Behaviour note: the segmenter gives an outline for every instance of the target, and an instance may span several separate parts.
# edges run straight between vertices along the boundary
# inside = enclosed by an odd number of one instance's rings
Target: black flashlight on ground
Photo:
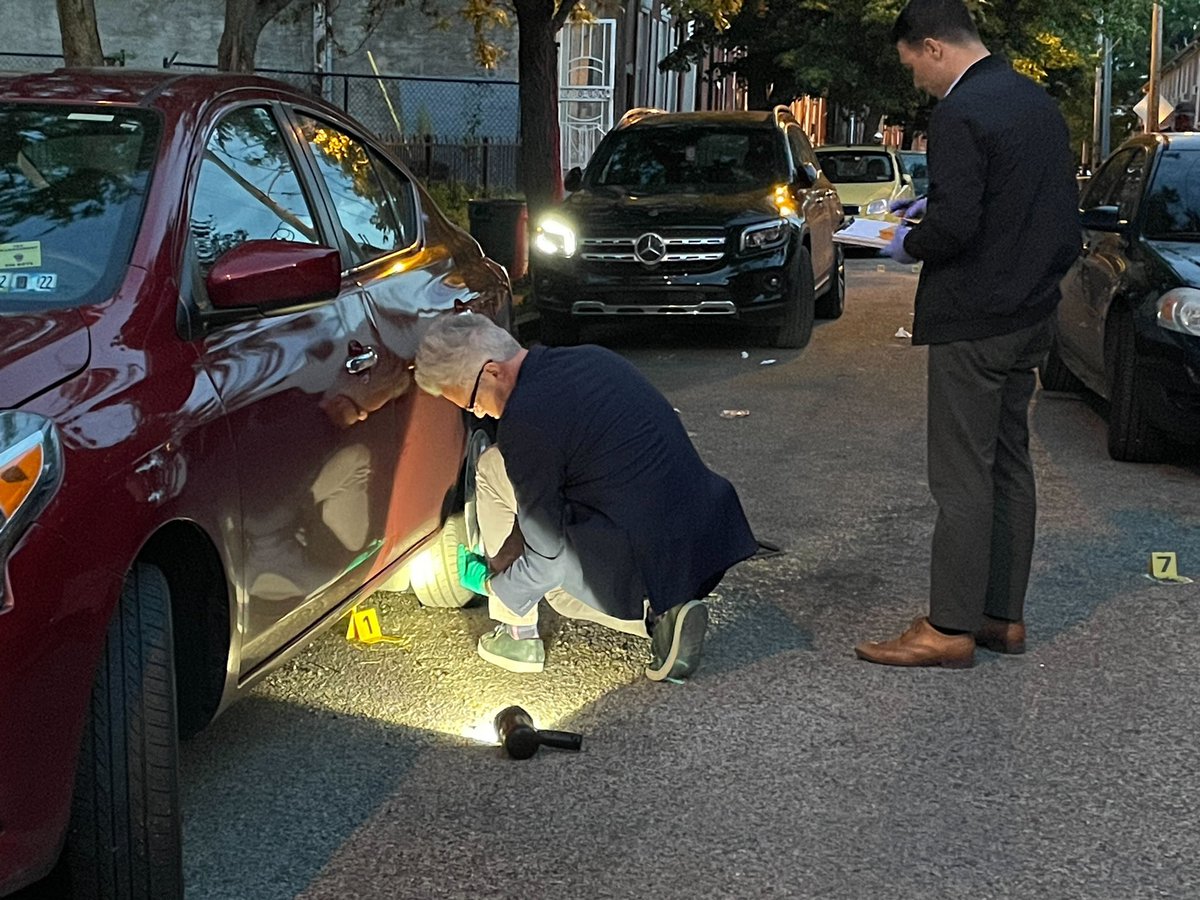
[[[520,706],[510,706],[497,713],[494,723],[497,736],[507,755],[514,759],[526,759],[532,757],[541,746],[573,751],[581,750],[582,735],[578,733],[536,728],[530,715]]]

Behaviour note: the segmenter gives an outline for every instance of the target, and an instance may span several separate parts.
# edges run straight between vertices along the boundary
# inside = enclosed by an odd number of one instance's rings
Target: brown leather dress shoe
[[[1021,654],[1025,652],[1026,628],[1024,622],[1011,622],[990,617],[985,615],[981,626],[975,633],[976,644],[998,653],[1007,654]]]
[[[950,668],[970,668],[974,661],[975,640],[972,634],[947,635],[940,632],[931,625],[925,615],[915,619],[908,629],[898,639],[882,642],[868,641],[855,646],[855,653],[861,659],[880,664],[899,666],[940,666]]]

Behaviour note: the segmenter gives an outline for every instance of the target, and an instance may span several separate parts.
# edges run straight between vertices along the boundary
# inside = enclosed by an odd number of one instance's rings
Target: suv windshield
[[[1167,150],[1160,153],[1154,180],[1144,200],[1145,218],[1144,233],[1146,237],[1161,240],[1200,241],[1200,151]]]
[[[817,154],[822,169],[831,182],[836,184],[857,183],[887,183],[896,179],[890,155],[883,152],[823,151],[818,150]]]
[[[155,116],[145,111],[90,107],[48,107],[0,104],[0,312],[77,305],[102,299],[115,290],[127,264],[140,217],[159,129]]]
[[[619,188],[628,193],[643,194],[669,193],[699,190],[710,192],[715,188],[750,190],[786,181],[784,158],[778,132],[773,128],[733,128],[726,126],[693,125],[633,127],[612,132],[587,170],[587,185],[593,188]]]

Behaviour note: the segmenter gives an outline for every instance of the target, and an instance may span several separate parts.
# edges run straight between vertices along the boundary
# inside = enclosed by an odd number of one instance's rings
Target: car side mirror
[[[1123,234],[1128,228],[1129,224],[1128,220],[1121,218],[1119,208],[1115,206],[1099,206],[1083,211],[1081,215],[1081,225],[1086,230]]]
[[[802,188],[810,188],[815,185],[819,177],[819,171],[813,163],[809,162],[804,162],[797,170],[797,185]]]
[[[206,279],[207,296],[215,309],[266,312],[324,301],[336,296],[341,288],[341,265],[338,251],[324,246],[276,240],[249,240],[229,250],[216,261]]]
[[[572,168],[565,174],[563,186],[565,190],[572,193],[578,191],[582,185],[582,168],[577,166]]]
[[[906,173],[901,176],[903,183],[910,186],[914,186],[914,180],[912,175]]]

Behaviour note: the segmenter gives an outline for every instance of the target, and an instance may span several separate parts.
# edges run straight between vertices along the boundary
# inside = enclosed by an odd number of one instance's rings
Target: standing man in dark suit
[[[1050,347],[1060,282],[1078,252],[1080,231],[1069,134],[1061,113],[1044,90],[986,49],[962,0],[910,0],[891,31],[902,64],[912,72],[915,85],[939,99],[930,121],[927,152],[931,184],[920,224],[900,228],[884,253],[903,263],[924,262],[916,294],[913,342],[928,345],[928,460],[930,489],[939,508],[933,536],[929,616],[920,617],[897,639],[859,644],[854,650],[861,659],[888,665],[970,667],[977,644],[1002,653],[1022,653],[1025,645],[1024,604],[1034,542],[1036,504],[1034,476],[1028,448],[1028,407],[1035,385],[1034,369]]]
[[[753,555],[758,549],[733,486],[704,466],[671,404],[625,359],[599,346],[522,349],[512,336],[484,317],[469,313],[438,318],[424,335],[415,358],[418,386],[478,415],[498,419],[497,442],[479,461],[477,502],[495,507],[479,514],[486,558],[464,549],[459,573],[465,586],[488,596],[491,615],[501,623],[492,634],[481,636],[477,650],[484,659],[513,671],[540,672],[545,657],[536,622],[536,607],[544,595],[561,612],[631,632],[644,621],[651,637],[651,660],[645,674],[652,680],[689,677],[698,666],[707,624],[707,609],[702,602],[732,565]]]

